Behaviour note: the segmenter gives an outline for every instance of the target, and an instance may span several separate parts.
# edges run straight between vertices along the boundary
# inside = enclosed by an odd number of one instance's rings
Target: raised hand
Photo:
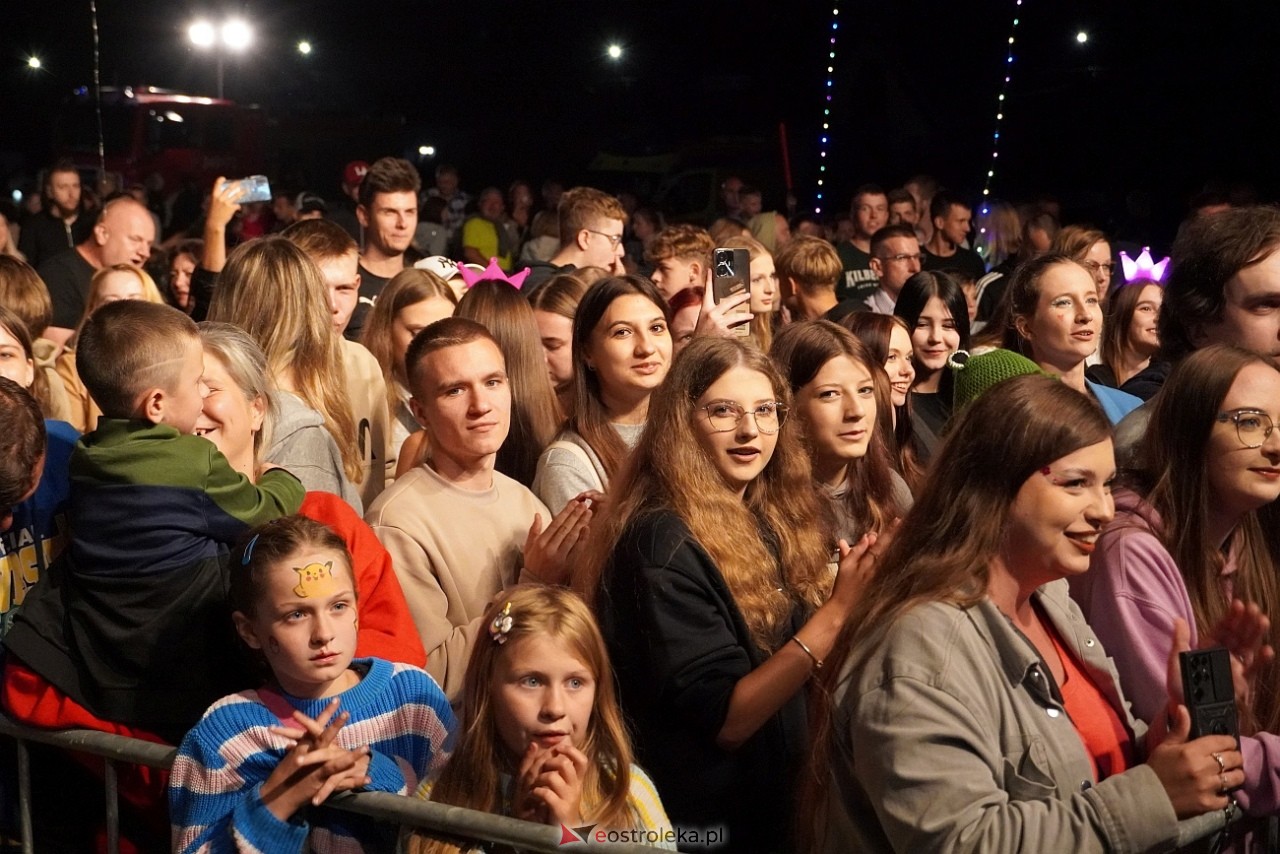
[[[587,539],[587,527],[593,514],[589,501],[582,500],[581,496],[571,501],[555,516],[543,531],[540,513],[536,515],[528,533],[524,549],[524,565],[526,573],[542,583],[557,585],[565,583],[572,567]]]

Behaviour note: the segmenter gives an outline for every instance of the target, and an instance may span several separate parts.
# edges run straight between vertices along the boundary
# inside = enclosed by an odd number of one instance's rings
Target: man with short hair
[[[50,258],[73,249],[89,237],[94,224],[93,218],[85,214],[82,204],[81,181],[76,167],[68,160],[60,160],[49,169],[43,187],[44,204],[42,210],[22,223],[19,249],[33,268],[38,268]]]
[[[622,258],[625,250],[622,244],[627,215],[620,202],[614,197],[590,187],[576,187],[562,194],[558,208],[560,249],[546,262],[535,262],[529,265],[529,274],[525,281],[523,291],[530,293],[553,276],[582,267],[593,266],[605,269],[612,275],[620,275],[623,271]]]
[[[724,179],[720,186],[721,202],[721,208],[724,216],[735,218],[741,218],[741,208],[740,193],[743,187],[743,180],[735,175],[730,175]]]
[[[840,303],[836,296],[837,283],[841,273],[841,262],[835,250],[826,240],[807,236],[796,236],[775,254],[774,259],[778,276],[785,292],[790,289],[794,296],[793,317],[798,320],[831,319],[838,320],[839,315],[831,317],[829,311],[849,309],[846,303]]]
[[[362,306],[356,309],[345,334],[351,340],[358,340],[367,311],[390,279],[408,265],[404,254],[410,247],[417,226],[418,196],[421,186],[420,176],[412,164],[402,158],[384,157],[374,162],[360,184],[357,214],[366,241],[359,259],[360,291]]]
[[[429,659],[426,667],[452,700],[457,700],[470,651],[486,629],[480,618],[494,595],[518,582],[561,584],[591,515],[589,501],[579,496],[553,518],[543,503],[525,486],[495,470],[496,455],[509,434],[511,414],[511,389],[502,352],[488,330],[474,321],[454,316],[430,324],[415,337],[405,356],[412,410],[428,435],[429,459],[401,477],[370,508],[365,517],[389,553]]]
[[[326,282],[334,332],[341,345],[347,391],[357,429],[357,437],[364,475],[359,487],[363,507],[369,507],[394,475],[394,460],[398,449],[390,448],[391,430],[386,383],[379,362],[362,344],[344,337],[344,333],[357,306],[360,284],[357,245],[339,225],[326,219],[298,221],[281,234],[304,251],[319,268]]]
[[[964,246],[969,233],[973,210],[957,195],[945,190],[937,193],[933,198],[930,209],[933,233],[928,243],[923,246],[925,259],[922,269],[943,271],[956,270],[960,276],[976,282],[986,273],[986,267],[980,255]]]
[[[870,243],[872,268],[878,279],[878,286],[865,300],[865,306],[872,312],[889,315],[893,314],[896,302],[906,281],[913,275],[921,270],[922,253],[913,227],[906,222],[883,227],[876,232]]]
[[[442,198],[446,203],[443,222],[448,232],[450,246],[457,247],[460,233],[466,219],[467,209],[471,201],[471,196],[460,189],[460,180],[457,168],[449,164],[440,164],[436,169],[434,175],[434,186],[427,191],[426,196]]]
[[[646,250],[646,259],[654,267],[651,279],[665,299],[669,300],[677,293],[685,288],[706,286],[715,244],[707,231],[694,225],[681,223],[669,226],[654,236]]]
[[[888,204],[888,224],[893,225],[904,223],[915,227],[919,219],[914,198],[905,188],[897,188],[889,192],[887,196]]]
[[[98,269],[124,263],[143,268],[149,258],[156,235],[150,211],[130,196],[118,196],[105,204],[89,236],[71,251],[57,255],[43,263],[37,271],[48,288],[53,306],[53,320],[43,336],[61,345],[67,341],[83,315],[92,277]]]
[[[837,293],[837,299],[865,299],[876,288],[877,277],[871,266],[870,242],[873,235],[888,222],[888,202],[885,192],[876,184],[864,184],[855,191],[851,205],[854,228],[854,235],[849,241],[838,244],[836,249],[842,263],[843,277]]]
[[[1131,459],[1145,432],[1152,408],[1150,402],[1175,364],[1195,350],[1214,344],[1229,344],[1251,350],[1280,368],[1280,210],[1267,206],[1229,208],[1213,214],[1194,216],[1182,225],[1174,244],[1158,320],[1160,349],[1148,368],[1133,379],[1140,381],[1134,392],[1148,401],[1125,417],[1116,427],[1116,451],[1119,462]]]

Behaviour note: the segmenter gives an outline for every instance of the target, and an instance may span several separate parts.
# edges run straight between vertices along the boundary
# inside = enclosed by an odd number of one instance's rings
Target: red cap
[[[364,161],[357,160],[349,163],[345,166],[343,174],[343,182],[347,185],[353,187],[358,187],[361,183],[369,170],[369,165]]]

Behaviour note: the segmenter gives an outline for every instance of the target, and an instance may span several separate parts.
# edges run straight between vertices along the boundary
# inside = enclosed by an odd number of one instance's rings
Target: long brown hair
[[[1000,552],[1009,511],[1022,485],[1042,467],[1070,453],[1111,438],[1111,427],[1099,408],[1087,398],[1056,380],[1042,375],[1025,375],[1001,382],[962,411],[937,452],[931,474],[878,565],[862,599],[856,604],[823,668],[815,703],[813,750],[804,780],[802,831],[818,828],[820,807],[836,745],[834,723],[836,694],[855,679],[863,663],[884,639],[899,617],[919,605],[941,601],[967,608],[987,596],[991,561]]]
[[[516,774],[518,757],[507,757],[496,722],[493,677],[500,658],[526,637],[549,636],[562,644],[590,670],[595,682],[594,705],[583,744],[576,745],[590,760],[582,792],[583,820],[613,829],[629,829],[636,823],[628,805],[632,751],[616,695],[612,671],[603,637],[592,613],[580,596],[564,588],[522,584],[499,596],[490,605],[479,623],[486,629],[508,605],[511,626],[500,644],[483,629],[472,649],[463,681],[459,710],[460,728],[457,747],[429,791],[431,801],[492,813],[502,811],[501,773]],[[465,850],[449,842],[416,836],[409,839],[408,854],[444,854]]]
[[[1111,369],[1118,386],[1122,381],[1120,369],[1125,352],[1131,349],[1129,331],[1143,292],[1150,285],[1162,287],[1161,283],[1150,279],[1138,279],[1127,283],[1122,279],[1112,287],[1108,298],[1099,351],[1102,363]]]
[[[272,376],[280,386],[286,377],[304,402],[323,416],[325,425],[339,448],[346,476],[354,483],[360,483],[364,476],[354,416],[349,399],[339,340],[333,329],[325,281],[318,267],[303,251],[284,237],[268,236],[243,244],[230,253],[209,306],[208,319],[235,324],[250,334],[264,350]]]
[[[396,365],[392,328],[396,318],[402,310],[434,297],[444,299],[456,308],[457,298],[449,284],[435,273],[419,268],[408,268],[399,272],[388,281],[366,318],[361,334],[361,342],[379,362],[386,385],[388,410],[392,414],[399,411],[401,400],[396,388],[397,381],[407,387],[407,376],[402,375],[403,365]]]
[[[497,342],[505,360],[512,396],[510,431],[496,457],[494,468],[528,487],[532,484],[541,452],[554,438],[564,420],[548,374],[535,318],[528,300],[508,282],[499,280],[482,280],[473,285],[458,303],[456,316],[474,320],[487,328]]]
[[[896,469],[913,492],[920,487],[925,468],[919,461],[914,439],[912,408],[912,399],[909,393],[902,407],[887,406],[878,414],[880,434],[885,437]],[[911,330],[903,319],[895,315],[886,315],[868,311],[860,311],[847,314],[838,323],[848,329],[866,346],[877,363],[882,366],[887,361],[893,329],[897,327],[907,333],[909,342]]]
[[[783,329],[769,353],[789,383],[793,396],[810,383],[827,362],[840,356],[846,356],[863,367],[873,379],[878,414],[892,407],[889,380],[882,366],[850,331],[828,320],[813,320],[793,324]],[[893,497],[889,447],[886,443],[883,419],[880,415],[873,426],[866,455],[848,463],[848,486],[843,499],[850,514],[860,522],[862,532],[883,532],[900,512]],[[835,536],[829,538],[828,546],[835,548]]]
[[[592,335],[613,301],[620,297],[635,294],[648,298],[663,316],[669,328],[672,314],[667,303],[650,280],[642,276],[628,275],[603,279],[591,285],[579,303],[573,325],[574,410],[567,426],[583,438],[597,456],[607,477],[612,482],[628,455],[628,449],[610,422],[602,397],[599,376],[587,367]]]
[[[1137,489],[1160,515],[1162,529],[1156,533],[1183,575],[1200,637],[1206,635],[1226,613],[1231,603],[1220,583],[1225,557],[1218,544],[1206,539],[1205,532],[1215,499],[1209,480],[1209,466],[1204,453],[1224,400],[1240,371],[1253,364],[1275,367],[1257,354],[1230,346],[1213,345],[1185,357],[1171,374],[1156,401],[1137,468],[1124,474],[1124,481]],[[1231,546],[1237,556],[1232,597],[1257,603],[1272,622],[1271,645],[1280,645],[1280,578],[1262,532],[1257,510],[1244,515],[1231,537]],[[1251,710],[1244,710],[1249,731],[1276,732],[1280,724],[1280,670],[1273,663],[1260,674]]]
[[[696,402],[714,382],[735,366],[762,373],[769,381],[779,402],[790,405],[791,390],[770,360],[751,345],[734,339],[701,336],[688,345],[651,402],[647,426],[631,458],[609,487],[612,499],[574,583],[591,602],[598,598],[604,572],[620,535],[640,516],[666,508],[675,513],[714,562],[726,582],[758,648],[772,652],[783,642],[788,619],[796,605],[813,612],[829,595],[832,579],[826,567],[828,555],[825,539],[816,522],[824,512],[812,483],[811,467],[801,439],[802,428],[792,419],[784,420],[772,458],[740,499],[728,488],[695,435]],[[777,541],[777,555],[761,535],[762,524]]]

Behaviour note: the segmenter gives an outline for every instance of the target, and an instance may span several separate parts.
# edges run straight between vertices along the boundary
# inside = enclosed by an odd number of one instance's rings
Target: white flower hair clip
[[[508,634],[513,626],[513,619],[511,615],[511,604],[508,600],[502,610],[491,622],[488,627],[489,633],[494,642],[500,645],[505,644],[508,638]]]

